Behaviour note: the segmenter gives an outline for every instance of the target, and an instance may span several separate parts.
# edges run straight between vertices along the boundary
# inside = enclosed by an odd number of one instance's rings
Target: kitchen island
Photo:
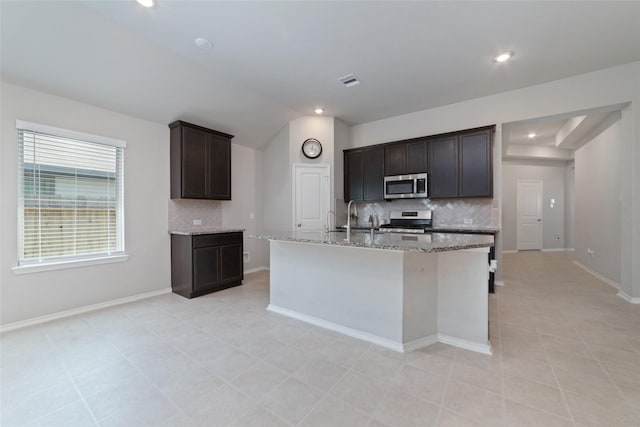
[[[440,233],[412,234],[352,232],[348,239],[346,232],[297,232],[267,233],[251,237],[270,240],[270,299],[269,310],[355,337],[401,352],[410,351],[439,341],[482,353],[491,353],[488,326],[488,295],[487,290],[488,270],[487,255],[493,243],[493,236]]]

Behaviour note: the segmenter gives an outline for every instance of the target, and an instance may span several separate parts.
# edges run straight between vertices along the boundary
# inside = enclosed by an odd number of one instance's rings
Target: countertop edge
[[[390,250],[408,252],[422,252],[427,253],[453,251],[460,250],[480,248],[488,248],[493,247],[496,243],[475,243],[461,244],[446,246],[422,247],[423,248],[415,247],[400,246],[388,244],[383,244],[373,245],[356,242],[322,240],[306,239],[298,237],[277,236],[269,235],[257,235],[251,234],[246,237],[262,240],[270,240],[323,245],[332,246],[350,247],[385,250]]]
[[[216,234],[220,234],[238,232],[243,232],[246,230],[242,228],[220,228],[218,229],[214,229],[192,230],[169,230],[168,233],[174,235],[197,235]]]

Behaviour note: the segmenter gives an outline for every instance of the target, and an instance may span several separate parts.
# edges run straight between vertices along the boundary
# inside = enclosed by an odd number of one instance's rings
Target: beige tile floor
[[[491,334],[495,354],[487,356],[440,344],[403,355],[268,312],[268,273],[247,274],[244,286],[191,300],[170,294],[4,334],[1,338],[1,426],[291,426],[560,426],[640,426],[640,308],[618,298],[614,289],[574,266],[564,253],[526,253],[504,255],[505,283],[490,300]]]

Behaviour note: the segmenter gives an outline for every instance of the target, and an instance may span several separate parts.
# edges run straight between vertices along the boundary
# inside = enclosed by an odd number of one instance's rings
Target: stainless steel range
[[[416,234],[428,232],[432,226],[432,210],[408,210],[404,211],[398,210],[393,210],[390,215],[390,223],[381,225],[379,231],[382,232],[409,233],[416,233]]]

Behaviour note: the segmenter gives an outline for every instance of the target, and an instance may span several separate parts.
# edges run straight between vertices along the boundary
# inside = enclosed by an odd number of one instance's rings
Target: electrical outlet
[[[560,235],[556,234],[555,236],[554,234],[554,239],[556,240],[560,240]]]
[[[243,263],[247,263],[250,262],[250,252],[243,252]]]
[[[464,223],[465,225],[469,225],[473,224],[473,220],[471,219],[467,219],[469,218],[465,219],[464,218]]]
[[[251,220],[255,219],[255,215],[254,212],[250,212],[249,217],[249,219],[253,219]]]
[[[200,219],[193,219],[193,225],[202,225],[202,220]]]

